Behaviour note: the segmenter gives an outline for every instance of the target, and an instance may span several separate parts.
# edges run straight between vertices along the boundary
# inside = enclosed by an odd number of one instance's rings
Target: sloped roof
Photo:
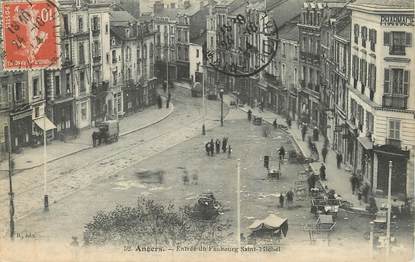
[[[300,19],[300,16],[296,16],[296,17],[292,19],[279,28],[278,35],[280,39],[282,39],[294,41],[298,41],[299,39],[299,29],[297,25]]]
[[[129,12],[125,11],[111,11],[110,14],[110,21],[111,23],[116,22],[121,23],[125,23],[132,22],[130,23],[136,22],[136,20]]]
[[[296,17],[300,14],[305,0],[274,0],[274,2],[270,3],[270,5],[267,4],[267,8],[270,16],[274,19],[278,27],[280,27],[291,20]]]
[[[403,9],[413,9],[414,7],[414,1],[412,0],[357,0],[351,5],[357,5],[375,8],[384,8]]]
[[[155,16],[160,17],[167,17],[171,19],[176,19],[176,18],[178,14],[178,9],[176,8],[165,8],[160,11],[156,13],[155,12]]]

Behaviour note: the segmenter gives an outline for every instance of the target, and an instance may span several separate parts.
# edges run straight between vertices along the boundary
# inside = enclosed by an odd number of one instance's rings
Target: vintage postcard
[[[415,233],[415,137],[414,0],[46,0],[2,0],[1,4],[0,119],[0,261],[260,261],[414,261]]]

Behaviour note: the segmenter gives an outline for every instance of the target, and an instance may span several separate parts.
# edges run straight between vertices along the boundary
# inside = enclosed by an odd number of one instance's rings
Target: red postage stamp
[[[2,18],[3,50],[3,67],[5,71],[22,70],[51,69],[55,69],[59,68],[60,59],[60,54],[58,30],[58,8],[53,0],[32,0],[10,1],[2,1]]]

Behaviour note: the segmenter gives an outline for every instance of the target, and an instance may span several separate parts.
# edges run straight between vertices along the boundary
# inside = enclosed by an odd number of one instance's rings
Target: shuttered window
[[[384,92],[385,94],[389,94],[390,92],[390,70],[388,69],[384,69]]]
[[[354,24],[354,40],[355,44],[358,44],[359,32],[359,26],[358,24]]]

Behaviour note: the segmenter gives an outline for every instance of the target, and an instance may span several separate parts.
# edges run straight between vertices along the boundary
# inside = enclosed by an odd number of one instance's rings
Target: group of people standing
[[[214,154],[216,150],[216,154],[218,154],[222,151],[224,153],[228,152],[228,157],[230,157],[232,150],[231,146],[228,143],[228,137],[223,137],[222,139],[222,143],[220,139],[216,139],[216,141],[213,140],[213,139],[205,144],[205,148],[207,155],[211,156],[215,155]]]
[[[285,197],[284,198],[284,193],[280,193],[279,200],[280,208],[283,208],[284,206],[284,202],[286,199],[287,207],[292,207],[294,199],[294,192],[290,189],[289,191],[285,193]]]

